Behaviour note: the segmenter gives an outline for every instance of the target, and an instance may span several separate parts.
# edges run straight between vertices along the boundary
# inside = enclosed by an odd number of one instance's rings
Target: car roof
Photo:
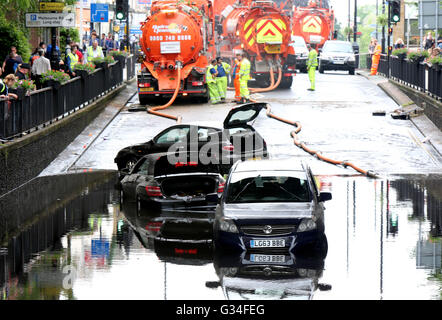
[[[283,159],[281,160],[255,160],[238,162],[236,166],[232,172],[239,172],[262,171],[298,171],[305,172],[305,168],[308,166],[304,162],[294,159]]]
[[[351,46],[351,42],[347,41],[337,40],[328,40],[324,43],[335,43],[346,44],[350,44]]]
[[[223,128],[223,124],[222,122],[210,121],[199,121],[197,122],[193,121],[191,122],[184,122],[180,125],[187,125],[201,127],[206,127],[211,128],[218,129],[218,130]]]

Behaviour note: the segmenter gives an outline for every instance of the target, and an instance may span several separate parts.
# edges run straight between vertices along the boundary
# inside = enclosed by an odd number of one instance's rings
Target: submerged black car
[[[179,154],[161,153],[159,154],[152,154],[142,157],[131,170],[120,182],[122,199],[135,199],[139,208],[146,203],[153,205],[165,206],[202,205],[206,204],[206,195],[215,193],[219,194],[223,193],[225,181],[219,172],[219,165],[207,164],[203,164],[198,161],[198,154],[186,153],[182,156]]]
[[[252,158],[268,158],[266,142],[254,128],[249,123],[258,117],[259,113],[267,105],[264,103],[249,103],[232,109],[228,114],[223,123],[213,123],[181,124],[172,126],[162,131],[151,140],[144,143],[130,146],[120,150],[114,160],[117,165],[119,172],[126,168],[131,169],[141,157],[148,154],[166,152],[193,152],[198,151],[201,157],[208,157],[212,163],[223,164],[220,168],[223,173],[227,173],[231,166],[238,160],[244,160]]]
[[[220,202],[217,206],[214,227],[214,239],[217,249],[228,251],[279,252],[289,252],[300,253],[304,251],[311,251],[323,256],[327,253],[328,246],[324,231],[324,210],[323,201],[331,200],[331,194],[318,191],[313,175],[307,164],[298,161],[288,160],[266,160],[264,161],[252,161],[238,162],[233,166],[228,179]]]

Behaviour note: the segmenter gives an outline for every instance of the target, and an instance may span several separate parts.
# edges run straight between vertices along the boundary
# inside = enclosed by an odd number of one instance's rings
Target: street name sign
[[[39,3],[40,7],[40,11],[53,11],[62,12],[64,8],[65,4],[62,2],[41,2]]]
[[[71,27],[75,27],[75,13],[26,13],[26,27],[67,27],[65,28]]]

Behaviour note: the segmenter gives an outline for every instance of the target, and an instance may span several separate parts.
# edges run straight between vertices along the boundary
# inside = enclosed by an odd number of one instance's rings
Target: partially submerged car
[[[229,251],[286,251],[298,253],[313,251],[324,257],[328,248],[324,230],[324,209],[323,202],[331,199],[331,193],[319,193],[312,172],[306,163],[290,160],[266,160],[264,161],[248,161],[236,163],[232,168],[226,184],[224,192],[216,208],[214,228],[214,241],[217,249]],[[208,194],[208,201],[217,201],[212,196]]]
[[[202,205],[206,204],[206,195],[215,193],[220,194],[224,191],[225,179],[219,174],[220,170],[218,165],[204,164],[198,161],[198,154],[186,153],[182,156],[179,154],[162,153],[158,154],[152,154],[142,157],[136,164],[129,173],[127,173],[121,181],[121,199],[123,200],[132,198],[136,200],[138,210],[145,203],[149,203],[153,205],[165,206]]]
[[[249,123],[256,119],[262,109],[266,107],[266,103],[248,103],[231,109],[223,123],[194,123],[174,125],[164,130],[147,142],[127,147],[120,150],[114,160],[117,165],[119,171],[132,168],[140,158],[148,154],[166,152],[174,152],[178,150],[181,152],[199,151],[200,156],[207,156],[212,162],[221,163],[220,169],[226,174],[231,167],[237,160],[244,160],[252,158],[268,158],[267,146],[265,141],[260,135]]]

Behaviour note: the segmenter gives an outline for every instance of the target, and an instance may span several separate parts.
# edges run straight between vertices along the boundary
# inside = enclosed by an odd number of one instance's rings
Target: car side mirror
[[[217,204],[219,200],[218,194],[216,193],[210,193],[212,194],[207,194],[206,197],[206,202],[212,204]]]
[[[322,48],[319,48],[318,51],[319,56],[322,52]]]
[[[332,199],[332,194],[329,192],[321,192],[319,196],[319,201],[321,202],[328,201]]]
[[[205,284],[207,288],[211,289],[215,289],[219,287],[220,286],[220,282],[218,281],[207,281]]]

